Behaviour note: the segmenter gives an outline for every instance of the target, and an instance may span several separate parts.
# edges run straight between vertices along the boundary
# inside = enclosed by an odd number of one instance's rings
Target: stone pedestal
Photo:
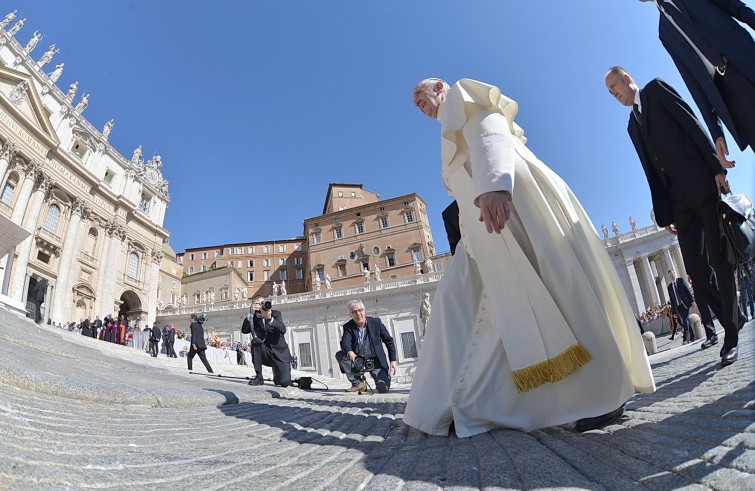
[[[654,332],[646,331],[642,336],[643,340],[646,350],[649,355],[656,354],[657,350],[656,340]]]
[[[702,339],[706,339],[706,334],[699,315],[697,314],[690,314],[688,318],[694,334],[696,340]]]

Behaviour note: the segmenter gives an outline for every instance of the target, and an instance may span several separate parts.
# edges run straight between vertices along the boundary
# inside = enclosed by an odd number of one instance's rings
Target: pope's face
[[[635,87],[631,79],[628,74],[621,75],[613,73],[609,73],[606,78],[606,86],[610,94],[616,98],[623,106],[631,106],[634,104],[636,85]]]
[[[416,107],[425,115],[433,119],[437,119],[438,108],[445,98],[442,92],[442,84],[438,83],[431,85],[416,86],[414,89],[414,95],[413,100]]]

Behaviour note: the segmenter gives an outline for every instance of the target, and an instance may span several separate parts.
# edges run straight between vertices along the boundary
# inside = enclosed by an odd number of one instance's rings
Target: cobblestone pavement
[[[741,332],[739,361],[721,370],[717,347],[702,351],[698,343],[671,347],[651,357],[658,388],[657,393],[636,395],[619,424],[578,435],[570,424],[526,433],[502,429],[470,438],[429,437],[404,425],[401,419],[409,387],[401,386],[387,395],[346,395],[344,381],[326,380],[330,391],[302,391],[296,388],[250,387],[242,377],[249,376],[249,367],[215,366],[222,378],[188,374],[184,359],[151,358],[145,353],[34,324],[0,310],[0,488],[16,490],[85,488],[306,490],[329,489],[567,489],[651,490],[690,489],[755,490],[755,321],[751,321]]]

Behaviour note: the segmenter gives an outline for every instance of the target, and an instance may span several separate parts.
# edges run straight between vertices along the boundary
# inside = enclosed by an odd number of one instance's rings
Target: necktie
[[[666,12],[703,55],[716,67],[721,67],[725,64],[721,52],[699,36],[697,30],[689,18],[676,7],[663,0],[657,0],[658,7],[662,12]]]
[[[641,114],[640,112],[637,104],[633,104],[632,110],[635,118],[640,126],[642,123]]]

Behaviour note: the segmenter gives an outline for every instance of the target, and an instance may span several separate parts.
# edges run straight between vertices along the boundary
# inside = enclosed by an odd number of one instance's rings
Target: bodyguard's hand
[[[272,310],[264,310],[262,311],[263,315],[263,318],[268,319],[272,319]]]
[[[397,363],[396,361],[392,361],[391,363],[390,361],[390,367],[389,372],[391,376],[395,376],[397,373]]]
[[[500,234],[504,228],[506,222],[510,217],[510,203],[511,197],[509,191],[492,191],[479,195],[478,202],[480,213],[479,221],[484,222],[488,233],[493,233]]]
[[[730,189],[729,184],[723,171],[715,176],[716,185],[720,195],[722,191],[725,193],[730,193]]]
[[[678,235],[678,231],[676,229],[674,224],[672,224],[670,225],[665,227],[666,231],[672,235],[676,236]]]
[[[725,139],[722,135],[721,137],[717,138],[715,144],[716,154],[719,161],[724,168],[731,168],[735,167],[735,161],[730,161],[725,158],[729,153],[727,144]]]

